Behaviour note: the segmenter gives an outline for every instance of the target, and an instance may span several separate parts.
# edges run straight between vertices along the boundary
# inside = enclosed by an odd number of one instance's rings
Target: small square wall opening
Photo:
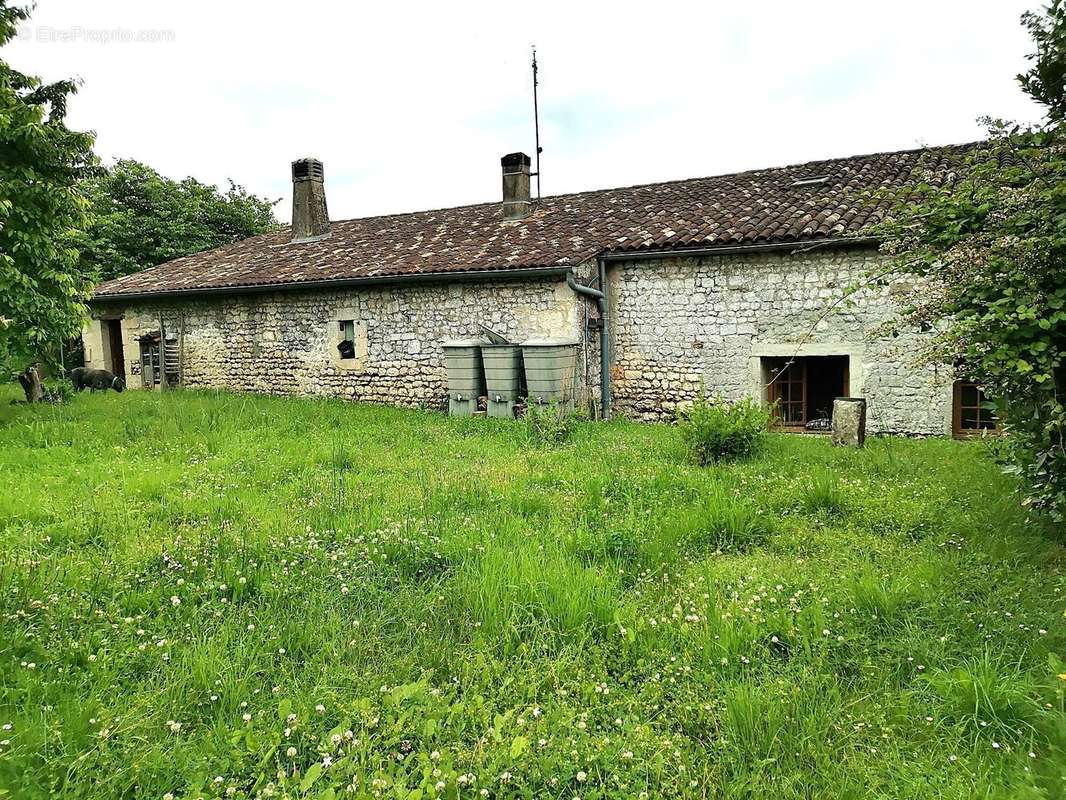
[[[764,384],[767,388],[767,401],[775,406],[775,424],[794,430],[829,431],[833,402],[838,397],[849,396],[849,357],[842,355],[827,356],[765,357],[761,359]]]
[[[354,320],[340,320],[338,324],[339,328],[340,340],[337,346],[338,351],[341,359],[345,360],[354,359],[356,355],[355,349],[355,324]]]

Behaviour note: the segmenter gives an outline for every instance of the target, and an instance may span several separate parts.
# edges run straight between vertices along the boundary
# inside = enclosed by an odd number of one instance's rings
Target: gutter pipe
[[[610,415],[610,374],[609,365],[610,361],[607,299],[604,291],[594,289],[577,282],[572,271],[568,271],[566,275],[567,286],[578,294],[592,299],[596,301],[601,321],[600,336],[601,386],[601,415],[603,419],[608,419]],[[606,268],[603,259],[598,258],[598,270],[601,289],[605,288]]]

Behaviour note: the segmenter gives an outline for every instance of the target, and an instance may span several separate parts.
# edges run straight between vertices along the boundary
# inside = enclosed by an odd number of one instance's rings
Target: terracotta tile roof
[[[499,202],[453,208],[333,222],[329,239],[291,245],[288,227],[216,249],[184,257],[97,286],[95,297],[101,299],[131,294],[248,287],[540,267],[576,265],[603,253],[656,249],[798,242],[856,235],[883,213],[887,201],[870,196],[875,189],[902,185],[919,165],[937,172],[949,169],[971,144],[841,158],[719,176],[587,192],[543,198],[525,220],[503,221]]]

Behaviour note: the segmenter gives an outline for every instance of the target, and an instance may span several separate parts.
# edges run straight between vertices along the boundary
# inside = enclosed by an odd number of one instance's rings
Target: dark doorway
[[[110,362],[106,366],[112,373],[125,381],[126,376],[121,327],[121,320],[117,319],[102,320],[105,327],[109,344]]]
[[[793,358],[763,358],[764,379],[768,384],[768,400],[775,405],[776,422],[782,426],[795,429],[828,430],[834,399],[849,395],[849,356],[806,356]]]

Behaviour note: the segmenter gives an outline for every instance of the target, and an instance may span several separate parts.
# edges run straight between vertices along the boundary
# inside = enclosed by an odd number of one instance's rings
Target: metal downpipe
[[[566,274],[567,285],[578,294],[595,300],[598,308],[601,321],[600,340],[601,370],[601,415],[603,419],[608,419],[610,415],[610,403],[609,336],[607,302],[606,293],[578,283],[572,271]],[[603,260],[599,258],[598,265],[601,288],[605,288],[605,275],[606,269]]]

